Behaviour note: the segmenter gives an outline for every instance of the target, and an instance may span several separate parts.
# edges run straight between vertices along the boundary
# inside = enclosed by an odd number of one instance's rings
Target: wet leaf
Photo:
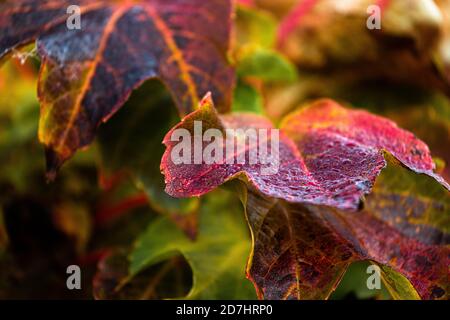
[[[381,265],[383,280],[394,299],[448,299],[450,290],[449,285],[449,226],[450,200],[447,192],[432,179],[423,175],[417,175],[399,165],[397,161],[389,157],[389,164],[376,183],[372,194],[367,197],[366,207],[363,211],[355,213],[339,211],[325,207],[305,206],[265,197],[251,190],[247,193],[245,187],[240,187],[239,192],[247,209],[247,215],[253,234],[255,245],[248,268],[248,276],[256,284],[259,298],[274,299],[326,299],[339,283],[348,266],[355,261],[371,260]],[[413,182],[420,183],[427,188],[418,193]],[[382,201],[383,197],[391,199]]]
[[[177,196],[194,196],[206,193],[222,183],[237,178],[247,183],[239,190],[246,208],[248,221],[253,233],[254,244],[247,275],[255,284],[259,298],[276,299],[326,299],[336,287],[350,264],[356,261],[371,260],[383,266],[382,273],[386,286],[394,298],[409,299],[445,299],[448,292],[448,255],[450,198],[448,192],[449,186],[434,170],[435,166],[427,146],[410,133],[399,128],[392,122],[364,111],[346,109],[331,100],[322,100],[289,115],[281,123],[279,158],[279,171],[271,175],[261,175],[260,171],[265,159],[256,164],[243,163],[193,164],[175,164],[170,153],[176,144],[170,139],[173,131],[180,128],[187,129],[193,138],[190,143],[200,136],[193,128],[196,121],[203,121],[204,129],[217,128],[223,131],[232,128],[253,128],[273,130],[273,126],[264,118],[251,114],[217,115],[209,97],[205,97],[199,110],[184,118],[164,139],[167,149],[162,162],[162,169],[166,176],[167,192]],[[245,147],[249,150],[258,146],[251,143]],[[363,206],[363,212],[353,212]],[[236,157],[242,150],[230,156]],[[204,149],[207,143],[199,144]],[[382,176],[376,180],[383,168]],[[366,201],[360,199],[367,194]]]
[[[0,3],[0,57],[4,57],[18,47],[36,40],[38,53],[42,60],[39,84],[39,97],[41,104],[41,115],[39,137],[47,149],[48,177],[52,178],[61,164],[73,155],[76,150],[90,144],[100,123],[107,121],[125,102],[133,89],[149,78],[160,78],[172,93],[181,115],[192,111],[197,104],[198,98],[208,91],[213,91],[222,110],[229,109],[233,84],[233,71],[228,66],[225,58],[228,47],[231,18],[231,3],[227,0],[202,1],[158,0],[145,0],[137,2],[120,1],[56,0],[23,0]],[[66,12],[69,5],[79,5],[81,12],[81,30],[69,30],[65,23],[68,17]]]
[[[232,178],[240,178],[267,196],[293,202],[334,206],[335,208],[356,210],[361,204],[361,198],[369,193],[376,178],[386,164],[381,150],[387,150],[411,170],[431,176],[449,190],[449,185],[433,171],[435,166],[427,146],[412,134],[397,127],[393,122],[361,110],[349,110],[330,100],[322,100],[289,115],[282,121],[279,136],[279,145],[275,145],[277,132],[271,123],[263,117],[251,114],[235,114],[219,116],[214,109],[211,99],[208,95],[202,102],[200,109],[187,116],[165,136],[164,143],[167,148],[161,163],[161,168],[165,176],[166,190],[170,195],[177,197],[187,197],[203,195]],[[203,132],[213,127],[224,132],[228,129],[244,129],[243,133],[226,136],[237,147],[233,149],[225,142],[219,143],[216,152],[218,156],[212,164],[196,159],[192,150],[198,149],[203,157],[203,152],[209,144],[217,146],[214,142],[202,141]],[[189,147],[185,150],[189,164],[173,162],[181,151],[176,147],[179,141],[172,140],[172,134],[178,129],[186,129],[191,138],[183,143]],[[266,134],[251,140],[244,132],[248,129],[255,129]],[[202,132],[195,130],[195,121],[202,121]],[[269,150],[265,153],[261,151],[264,144]]]
[[[319,74],[309,74],[301,73],[300,77],[302,80],[293,84],[276,86],[265,90],[266,112],[273,119],[278,120],[297,107],[317,97],[326,96],[338,101],[344,101],[356,107],[365,109],[393,120],[401,127],[412,132],[428,145],[434,157],[440,157],[446,164],[450,164],[450,149],[446,146],[450,145],[450,101],[448,97],[435,91],[430,88],[422,89],[416,86],[404,85],[395,85],[391,83],[386,83],[381,80],[373,81],[364,81],[347,73]],[[441,175],[449,181],[450,176],[450,166],[446,165]]]

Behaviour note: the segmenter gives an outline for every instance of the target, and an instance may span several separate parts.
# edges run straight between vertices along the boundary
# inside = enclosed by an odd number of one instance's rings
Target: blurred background
[[[188,238],[195,239],[198,229],[199,199],[173,202],[164,192],[163,178],[159,171],[159,161],[164,150],[161,142],[165,133],[179,120],[170,95],[158,81],[149,81],[136,91],[122,109],[106,124],[100,127],[96,143],[79,153],[63,167],[55,182],[46,183],[44,150],[37,137],[39,118],[39,105],[36,92],[40,61],[32,45],[22,49],[0,67],[0,299],[93,299],[156,299],[186,296],[192,286],[192,269],[182,254],[174,255],[131,278],[127,257],[136,240],[154,220],[164,214]],[[238,79],[234,94],[233,110],[265,114],[276,122],[289,112],[317,98],[330,97],[350,107],[363,108],[391,119],[420,138],[428,144],[444,177],[450,181],[450,167],[443,168],[450,160],[450,0],[315,0],[249,0],[237,2],[230,62],[236,67]],[[351,265],[331,299],[391,299],[386,290],[368,290],[366,285],[368,261]],[[82,268],[82,290],[66,290],[66,267],[73,263]],[[374,3],[381,9],[381,29],[369,30],[365,24],[370,15],[366,9]],[[238,224],[245,230],[246,224],[239,200],[226,194],[228,210],[235,210]],[[246,298],[256,298],[251,285],[241,273]],[[250,247],[250,236],[246,233],[242,239]],[[215,297],[228,298],[226,292]]]

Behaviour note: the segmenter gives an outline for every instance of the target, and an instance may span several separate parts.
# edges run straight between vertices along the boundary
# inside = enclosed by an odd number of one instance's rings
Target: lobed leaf
[[[338,73],[315,75],[301,73],[302,82],[287,86],[280,86],[265,91],[266,114],[273,119],[280,119],[299,105],[318,96],[325,96],[338,101],[344,101],[357,108],[361,107],[369,111],[386,117],[397,123],[400,127],[413,132],[416,136],[427,144],[433,153],[433,157],[438,157],[450,164],[450,149],[446,146],[450,145],[450,102],[448,98],[430,88],[424,90],[415,86],[405,85],[394,85],[388,82],[372,81],[361,81],[358,76],[352,76],[350,70],[343,73]],[[449,181],[450,176],[450,166],[446,166],[440,174]]]
[[[211,90],[217,96],[219,108],[223,110],[229,109],[234,79],[232,69],[227,65],[226,52],[228,48],[232,6],[230,0],[194,1],[176,0],[108,1],[69,0],[19,0],[0,3],[0,58],[10,53],[16,48],[36,40],[38,53],[43,58],[39,86],[39,97],[41,104],[40,139],[47,149],[48,175],[51,179],[60,165],[74,154],[76,150],[91,143],[99,124],[108,120],[125,102],[133,89],[137,88],[144,80],[155,77],[161,79],[172,93],[181,114],[186,114],[194,109],[200,96]],[[81,30],[69,30],[66,25],[67,9],[71,5],[78,5],[81,10]]]
[[[279,135],[279,150],[271,150],[271,134],[274,129],[271,123],[261,116],[246,114],[217,115],[211,100],[208,95],[202,102],[200,109],[187,116],[167,134],[163,141],[167,148],[161,163],[161,169],[165,176],[166,192],[175,197],[188,197],[202,195],[229,180],[238,177],[267,196],[292,202],[331,206],[336,208],[356,210],[360,206],[362,197],[370,191],[375,180],[386,164],[382,151],[385,150],[392,154],[407,167],[413,171],[431,176],[449,190],[449,185],[433,171],[435,166],[427,146],[412,134],[399,128],[392,122],[364,111],[346,109],[331,100],[322,100],[288,116],[282,122]],[[232,155],[227,154],[225,143],[223,154],[230,159],[212,164],[194,164],[194,154],[191,154],[191,164],[178,165],[173,162],[173,151],[178,142],[172,140],[172,134],[178,129],[187,129],[193,139],[187,143],[192,144],[197,139],[203,139],[194,130],[195,121],[203,121],[203,130],[210,128],[221,129],[224,133],[228,129],[267,129],[267,141],[269,152],[258,159],[257,164],[250,164],[249,160],[239,163],[239,158],[243,152],[246,157],[258,147],[257,143],[248,146],[243,150],[234,149]],[[271,152],[279,158],[278,171],[264,175],[262,170],[273,164],[274,158],[270,158]],[[202,150],[210,143],[203,141]],[[246,141],[245,133],[240,139]]]
[[[200,109],[185,117],[164,139],[167,149],[161,164],[169,195],[185,197],[201,195],[234,178],[246,182],[246,186],[239,185],[239,193],[246,208],[247,218],[252,231],[253,249],[247,269],[248,276],[254,283],[259,297],[269,299],[326,299],[336,287],[350,264],[357,261],[370,260],[381,265],[384,282],[393,297],[403,299],[447,299],[449,292],[449,244],[450,208],[449,185],[434,170],[435,166],[427,146],[412,134],[399,128],[391,121],[364,111],[346,109],[331,100],[322,100],[289,115],[280,124],[279,172],[271,175],[261,175],[261,164],[200,164],[176,164],[172,161],[171,152],[177,143],[170,139],[175,129],[187,129],[191,134],[191,142],[199,138],[193,127],[196,121],[203,120],[203,129],[218,128],[223,131],[232,128],[260,128],[274,130],[273,126],[262,117],[249,114],[217,115],[209,97],[205,97]],[[245,152],[257,146],[249,144]],[[239,157],[236,148],[233,157]],[[359,208],[365,208],[359,212],[352,212]]]

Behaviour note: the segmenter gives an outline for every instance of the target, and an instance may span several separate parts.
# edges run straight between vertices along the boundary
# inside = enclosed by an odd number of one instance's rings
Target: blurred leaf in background
[[[249,281],[244,279],[246,261],[250,251],[251,243],[250,236],[239,201],[223,190],[218,190],[205,196],[201,207],[198,238],[193,242],[170,223],[167,218],[160,218],[150,225],[146,232],[137,240],[136,245],[131,255],[130,274],[135,275],[148,267],[172,257],[177,253],[181,253],[191,266],[193,275],[193,285],[186,298],[191,299],[252,299],[256,298],[253,286]]]

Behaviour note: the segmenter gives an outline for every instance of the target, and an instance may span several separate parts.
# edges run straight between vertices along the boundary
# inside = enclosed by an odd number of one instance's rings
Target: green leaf
[[[380,265],[382,279],[392,297],[396,300],[421,300],[420,296],[411,284],[406,278],[396,271],[389,267],[384,265]]]
[[[232,108],[233,112],[251,112],[259,114],[264,114],[263,99],[260,93],[252,86],[247,84],[240,80],[238,83],[234,93],[234,98]]]
[[[16,66],[11,62],[6,62],[0,69],[0,91],[9,93],[0,95],[0,157],[5,153],[9,153],[13,149],[17,148],[18,144],[24,143],[36,138],[39,110],[37,98],[35,96],[36,77],[33,73],[30,64]],[[14,80],[20,77],[24,78],[20,82]]]
[[[201,210],[200,217],[198,238],[194,241],[189,239],[166,218],[161,218],[152,223],[147,230],[137,241],[136,246],[130,257],[131,261],[130,270],[131,275],[135,275],[148,267],[165,260],[179,253],[183,255],[191,266],[193,273],[193,286],[186,298],[191,299],[254,299],[255,295],[253,287],[249,281],[245,279],[245,265],[251,247],[249,233],[238,202],[222,189],[205,197]]]
[[[253,47],[255,48],[250,48],[243,53],[238,66],[237,72],[240,77],[255,77],[264,81],[269,82],[281,81],[290,82],[297,80],[297,72],[295,66],[288,61],[284,56],[274,50],[260,47]]]
[[[389,300],[391,296],[387,290],[383,282],[381,282],[381,289],[369,289],[367,285],[367,280],[370,275],[367,271],[369,266],[374,264],[368,261],[353,262],[348,268],[345,274],[335,292],[334,291],[329,299],[335,300],[353,298],[362,299],[366,299]]]
[[[238,46],[250,44],[257,45],[263,47],[269,48],[274,45],[276,38],[276,29],[277,27],[275,18],[268,12],[240,5],[236,9],[236,22],[235,20],[237,42]]]

